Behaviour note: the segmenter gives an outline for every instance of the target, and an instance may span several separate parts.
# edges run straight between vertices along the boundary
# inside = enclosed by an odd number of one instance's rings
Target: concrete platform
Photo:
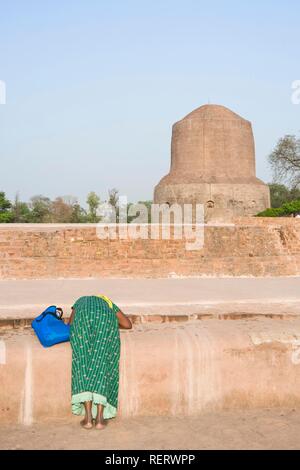
[[[300,318],[287,320],[259,318],[259,320],[199,321],[183,324],[173,323],[136,325],[132,331],[121,331],[121,346],[119,416],[125,418],[144,416],[198,416],[207,413],[218,413],[226,410],[282,407],[289,408],[300,408]],[[20,329],[0,332],[0,381],[2,385],[0,396],[1,424],[16,422],[25,425],[44,422],[50,419],[71,419],[70,402],[70,379],[71,353],[69,344],[63,344],[47,349],[42,348],[32,331]]]
[[[71,420],[70,403],[70,376],[71,354],[69,344],[59,345],[49,349],[43,349],[30,329],[21,327],[17,329],[5,328],[10,322],[18,326],[30,321],[47,306],[54,303],[63,307],[67,315],[74,300],[82,295],[106,293],[128,314],[135,318],[133,331],[121,331],[121,351],[119,417],[131,419],[146,416],[202,416],[206,413],[221,413],[227,410],[244,410],[275,407],[300,408],[300,278],[233,278],[131,279],[109,279],[0,281],[0,341],[0,381],[1,385],[0,404],[2,424],[15,422],[26,425],[61,419]]]
[[[54,304],[64,307],[66,318],[69,314],[71,306],[79,296],[104,293],[109,296],[128,314],[162,316],[166,315],[179,316],[183,315],[206,314],[224,315],[228,314],[281,315],[300,315],[300,277],[277,278],[197,278],[163,279],[92,279],[32,280],[0,281],[0,319],[16,319],[33,318],[49,305]]]

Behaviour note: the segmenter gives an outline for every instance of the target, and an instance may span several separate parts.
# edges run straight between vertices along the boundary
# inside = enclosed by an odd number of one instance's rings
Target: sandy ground
[[[74,418],[71,422],[64,421],[28,427],[12,426],[0,426],[0,449],[12,449],[16,450],[27,449],[86,449],[121,450],[150,449],[154,450],[173,449],[191,450],[200,449],[283,449],[300,450],[300,410],[285,410],[271,409],[266,410],[238,411],[204,415],[200,417],[182,417],[177,418],[169,417],[146,417],[130,419],[117,419],[110,421],[106,429],[102,431],[93,430],[89,431],[80,428],[78,419]]]

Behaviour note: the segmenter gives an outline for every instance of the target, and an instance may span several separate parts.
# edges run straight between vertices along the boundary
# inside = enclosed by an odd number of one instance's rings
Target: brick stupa
[[[251,122],[247,121],[227,108],[217,105],[204,105],[191,113],[173,126],[171,153],[171,168],[169,174],[162,179],[155,189],[154,202],[159,204],[166,203],[171,204],[198,203],[204,205],[206,221],[229,221],[238,216],[245,216],[254,215],[270,206],[270,194],[268,186],[256,177],[255,152],[255,146]]]

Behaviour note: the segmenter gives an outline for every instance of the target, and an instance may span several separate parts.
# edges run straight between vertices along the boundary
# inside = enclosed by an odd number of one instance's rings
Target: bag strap
[[[41,318],[35,320],[38,322],[40,322],[48,315],[50,315],[54,317],[58,320],[62,321],[63,311],[61,308],[56,308],[56,312],[57,310],[62,314],[59,316],[57,316],[57,314],[51,311],[47,311],[52,307],[49,307],[48,309],[41,314]]]

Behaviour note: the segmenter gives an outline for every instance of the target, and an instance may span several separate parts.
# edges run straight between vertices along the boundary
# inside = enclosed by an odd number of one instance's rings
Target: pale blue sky
[[[0,105],[0,143],[1,173],[0,188],[12,198],[18,190],[23,200],[40,193],[50,196],[73,194],[83,203],[88,192],[93,189],[104,198],[108,188],[116,187],[131,200],[152,198],[153,187],[169,169],[171,125],[199,106],[208,102],[225,105],[252,122],[256,140],[258,176],[269,182],[271,177],[266,158],[279,137],[287,133],[300,134],[300,107],[291,103],[291,83],[300,78],[299,59],[300,36],[299,31],[300,3],[296,0],[209,1],[185,0],[106,0],[0,1],[0,78],[7,84],[7,105]]]

